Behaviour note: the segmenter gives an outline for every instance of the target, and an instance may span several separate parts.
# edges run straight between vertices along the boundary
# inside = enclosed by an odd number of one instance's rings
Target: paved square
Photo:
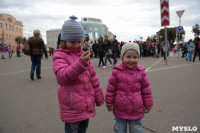
[[[57,91],[58,85],[52,70],[52,58],[42,60],[42,79],[31,81],[29,76],[31,63],[30,57],[24,55],[18,59],[15,55],[10,59],[0,60],[0,133],[64,133],[64,126],[59,117],[59,108],[57,96]],[[164,61],[160,58],[145,57],[140,59],[140,64],[147,69],[147,74],[151,82],[154,101],[154,105],[150,113],[145,115],[143,119],[143,133],[168,133],[172,132],[172,126],[196,126],[200,133],[200,114],[199,116],[200,108],[200,84],[199,86],[200,78],[200,61],[192,62],[186,62],[184,58],[179,58],[175,55],[168,58],[168,65],[166,66]],[[90,119],[88,133],[113,133],[114,119],[113,114],[107,111],[105,104],[100,107],[96,107],[97,113],[95,117]],[[113,69],[108,67],[104,69],[97,67],[98,59],[94,58],[91,61],[95,68],[101,84],[104,94],[105,94],[109,76]]]

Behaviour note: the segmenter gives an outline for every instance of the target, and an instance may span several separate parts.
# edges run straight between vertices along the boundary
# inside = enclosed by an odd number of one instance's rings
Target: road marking
[[[200,63],[191,63],[193,64],[188,64],[177,66],[168,67],[164,68],[156,69],[145,71],[148,72],[152,72],[156,71],[169,69],[173,68],[177,68],[187,66],[198,64],[200,64]]]
[[[147,71],[157,64],[161,61],[163,60],[163,58],[153,64],[149,67],[145,70]]]
[[[30,72],[30,70],[24,70],[26,71],[21,71],[9,73],[6,73],[0,74],[0,76],[3,76],[8,75],[21,73],[26,72]],[[52,67],[48,67],[44,68],[40,68],[43,70],[48,69],[52,69]]]

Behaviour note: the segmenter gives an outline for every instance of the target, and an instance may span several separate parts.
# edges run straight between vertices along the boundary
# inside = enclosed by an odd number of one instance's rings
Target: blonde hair
[[[35,31],[34,29],[33,35],[36,36],[40,36],[40,30],[36,29]]]

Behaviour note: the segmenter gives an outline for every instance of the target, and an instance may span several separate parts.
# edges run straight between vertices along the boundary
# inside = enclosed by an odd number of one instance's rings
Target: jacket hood
[[[126,69],[131,70],[139,70],[140,71],[145,70],[145,68],[139,65],[137,65],[133,68],[131,69],[124,65],[122,61],[121,63],[114,67],[113,68],[113,69],[124,70],[128,70]]]

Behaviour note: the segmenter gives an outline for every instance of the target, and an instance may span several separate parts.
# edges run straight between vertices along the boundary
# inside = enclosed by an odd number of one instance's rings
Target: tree
[[[195,38],[199,36],[200,34],[200,26],[197,24],[195,24],[192,28],[192,33],[194,33],[194,36]]]
[[[21,36],[17,36],[15,39],[16,43],[19,44],[20,47],[21,42],[23,45],[23,38]]]
[[[167,28],[167,38],[169,41],[169,42],[173,44],[176,40],[176,27],[170,27],[172,28]],[[162,38],[160,41],[161,42],[165,40],[165,29],[163,28],[164,29],[160,29],[159,33],[161,34],[159,35],[163,37]],[[180,35],[180,40],[182,40],[182,35],[186,34],[185,33],[185,31],[183,31]],[[179,39],[178,34],[177,35],[177,39]]]

